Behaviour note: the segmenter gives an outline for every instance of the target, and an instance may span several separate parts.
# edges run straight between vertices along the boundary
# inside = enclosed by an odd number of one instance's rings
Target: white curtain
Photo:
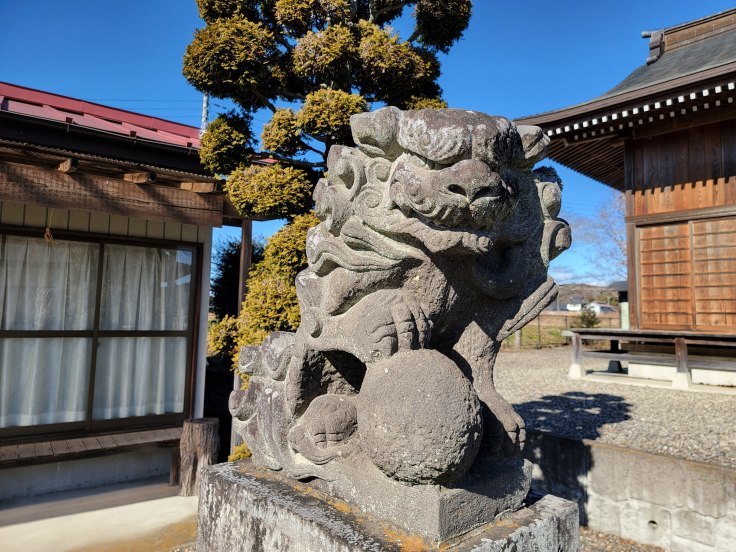
[[[0,330],[91,330],[93,323],[96,273],[99,245],[55,240],[49,243],[42,239],[4,235],[0,239]],[[85,420],[90,360],[91,338],[0,338],[0,427],[22,426]]]
[[[183,337],[142,337],[130,338],[101,338],[97,360],[93,415],[94,419],[109,419],[179,412],[183,411],[187,355],[187,340]]]
[[[189,301],[191,284],[192,253],[188,251],[137,247],[118,245],[107,245],[105,249],[104,258],[101,326],[102,330],[186,330],[188,326]]]
[[[58,240],[48,243],[42,239],[14,236],[0,236],[0,330],[30,330],[93,331],[99,244]],[[0,337],[0,428],[79,421],[85,421],[91,362],[92,337]],[[100,329],[114,331],[186,331],[189,327],[189,310],[192,287],[192,251],[110,244],[104,247]],[[93,418],[103,419],[182,412],[187,369],[187,338],[182,336],[101,337],[97,351],[97,362],[93,403]]]
[[[104,330],[187,330],[191,288],[192,253],[188,251],[110,245],[105,248],[104,259],[102,301],[100,326]],[[107,337],[101,340],[97,355],[93,418],[102,419],[180,412],[183,407],[187,360],[187,339],[183,337]]]

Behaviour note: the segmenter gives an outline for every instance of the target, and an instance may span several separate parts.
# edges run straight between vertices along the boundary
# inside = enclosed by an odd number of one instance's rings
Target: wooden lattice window
[[[638,256],[639,326],[643,329],[679,329],[731,333],[736,325],[736,217],[691,221],[662,225],[639,227],[638,232]]]

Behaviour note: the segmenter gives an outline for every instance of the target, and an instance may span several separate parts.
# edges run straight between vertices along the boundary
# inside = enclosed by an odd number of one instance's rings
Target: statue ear
[[[372,157],[378,156],[393,159],[398,156],[395,150],[397,149],[396,138],[399,117],[401,112],[398,108],[390,106],[371,112],[362,113],[351,116],[350,123],[353,140],[361,151]]]
[[[536,126],[524,125],[518,125],[517,130],[521,138],[524,152],[524,166],[530,168],[546,157],[548,147],[550,143],[549,137],[544,133],[542,129]]]

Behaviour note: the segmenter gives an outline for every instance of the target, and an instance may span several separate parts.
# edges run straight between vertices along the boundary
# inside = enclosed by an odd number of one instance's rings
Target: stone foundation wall
[[[599,531],[662,547],[673,552],[723,552],[732,551],[736,542],[736,470],[672,457],[641,452],[617,446],[585,440],[578,441],[531,432],[523,454],[534,463],[532,490],[540,494],[549,493],[576,501],[579,506],[582,524]]]
[[[169,474],[172,453],[169,449],[159,448],[111,455],[52,463],[0,469],[0,509],[4,501],[41,495],[49,493],[102,486],[129,481],[140,480]]]

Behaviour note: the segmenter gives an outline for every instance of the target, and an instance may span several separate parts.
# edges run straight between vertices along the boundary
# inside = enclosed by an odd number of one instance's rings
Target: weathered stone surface
[[[687,493],[686,475],[682,460],[664,455],[658,455],[656,466],[656,470],[652,470],[649,455],[635,452],[630,455],[629,460],[630,469],[629,488],[630,497],[636,499],[672,508],[678,508],[686,505]]]
[[[687,486],[687,507],[691,511],[716,518],[726,515],[728,504],[727,500],[726,477],[732,470],[726,470],[716,466],[705,464],[701,465],[693,462],[687,462],[688,481]]]
[[[363,457],[356,457],[342,465],[339,477],[332,481],[313,480],[309,483],[329,495],[355,505],[360,510],[380,518],[390,520],[404,531],[418,535],[432,543],[437,543],[494,520],[500,513],[517,509],[529,492],[531,465],[520,458],[489,458],[484,462],[476,462],[469,472],[458,482],[449,487],[438,485],[417,485],[409,487],[384,475]]]
[[[531,431],[523,455],[534,463],[532,491],[538,494],[550,493],[578,502],[584,524],[592,529],[647,543],[652,542],[666,549],[673,546],[674,539],[678,538],[682,549],[690,542],[698,549],[709,546],[719,552],[732,552],[736,539],[736,470],[719,466],[690,461],[659,454],[651,454],[597,441],[576,441]],[[709,543],[713,537],[696,537],[691,532],[688,537],[676,533],[687,530],[682,527],[675,528],[675,516],[688,516],[687,510],[696,515],[706,529],[715,527],[716,547],[697,542],[698,538]],[[664,506],[632,498],[626,491],[631,488],[628,482],[633,470],[637,470],[635,495],[663,502],[663,497],[683,497],[685,506]],[[660,472],[678,476],[677,480],[662,479]],[[664,487],[680,487],[675,492]],[[560,459],[564,459],[564,468],[560,467]],[[679,466],[673,473],[673,465]]]
[[[589,527],[601,532],[613,535],[621,535],[621,510],[622,504],[596,494],[590,494],[586,506],[586,520]]]
[[[714,519],[684,509],[676,511],[673,515],[673,532],[674,536],[680,537],[699,542],[711,546],[715,545],[716,537],[715,533],[716,523]]]
[[[478,453],[481,442],[482,421],[479,401],[470,383],[450,359],[432,349],[403,352],[377,363],[366,375],[361,389],[358,422],[359,433],[367,455],[375,465],[389,477],[409,483],[449,483],[466,473]],[[426,378],[426,370],[431,365],[435,376]]]
[[[587,523],[584,510],[587,499],[587,484],[591,461],[590,447],[583,442],[544,434],[537,432],[531,432],[522,455],[535,464],[532,486],[533,491],[538,494],[550,494],[563,497],[576,502],[580,510],[582,525]]]
[[[687,539],[673,536],[671,545],[669,549],[670,552],[716,552],[716,550],[711,546]],[[733,549],[729,547],[728,551],[730,552]]]
[[[621,525],[626,528],[625,536],[640,543],[664,547],[669,547],[672,539],[672,527],[671,512],[665,508],[649,503],[636,500],[629,500],[623,506],[621,512]]]
[[[399,546],[385,547],[378,528],[364,528],[351,516],[347,515],[348,508],[337,508],[322,502],[304,487],[295,492],[276,477],[270,478],[263,475],[258,478],[247,472],[240,472],[236,464],[221,464],[205,469],[200,490],[197,541],[197,552],[278,551],[329,551],[342,552],[400,550]]]
[[[578,550],[577,510],[574,503],[551,496],[546,496],[515,512],[506,514],[495,520],[456,538],[442,543],[432,543],[420,535],[410,534],[389,522],[340,500],[328,497],[311,486],[245,462],[236,464],[222,464],[206,468],[201,489],[197,548],[198,552],[278,551],[313,552],[333,551],[340,552],[418,550],[456,552],[484,552],[534,550],[559,550],[574,552]]]
[[[721,518],[716,525],[716,550],[720,552],[726,552],[730,550],[734,547],[734,543],[736,543],[736,519],[732,518]]]
[[[579,548],[579,531],[577,506],[572,502],[548,495],[537,502],[500,520],[481,529],[482,533],[472,537],[455,548],[449,548],[447,552],[531,552],[554,551],[577,552]]]
[[[736,470],[729,470],[724,473],[725,481],[725,485],[726,515],[736,520]]]
[[[604,444],[597,444],[597,446],[590,449],[590,461],[589,484],[592,491],[613,500],[626,500],[629,496],[629,485],[631,469],[631,456],[638,453],[629,449],[623,449],[619,447],[608,447]]]

